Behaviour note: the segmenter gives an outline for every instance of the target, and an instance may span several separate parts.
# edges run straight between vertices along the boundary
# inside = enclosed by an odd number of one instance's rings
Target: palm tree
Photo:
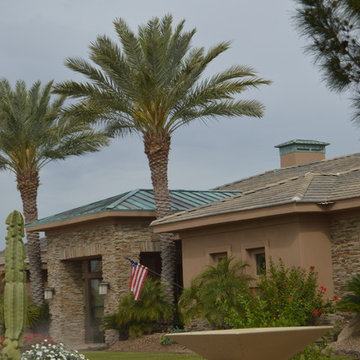
[[[106,138],[103,134],[95,132],[90,125],[82,123],[66,116],[61,115],[60,110],[65,100],[65,96],[61,96],[51,101],[52,82],[49,82],[42,87],[40,81],[34,83],[28,91],[24,81],[17,81],[14,90],[6,79],[1,79],[0,84],[0,170],[9,170],[15,174],[18,189],[22,200],[25,222],[29,223],[38,219],[37,198],[39,183],[39,172],[42,167],[52,160],[64,159],[69,156],[82,154],[91,151],[96,151],[103,145],[107,144]],[[35,304],[39,306],[43,303],[43,285],[41,273],[41,257],[39,239],[39,233],[28,233],[27,234],[27,252],[29,263],[32,297]]]
[[[225,258],[220,260],[216,265],[209,266],[201,273],[192,280],[190,287],[186,288],[181,295],[179,301],[179,307],[185,322],[187,323],[195,318],[206,319],[209,324],[213,327],[219,329],[227,327],[225,320],[228,313],[224,308],[224,303],[228,309],[236,308],[239,312],[238,301],[238,297],[243,296],[251,298],[250,285],[251,278],[245,273],[246,264],[236,261],[232,258]]]
[[[235,96],[246,89],[270,82],[257,77],[251,68],[243,66],[234,66],[207,79],[200,79],[209,63],[229,48],[229,42],[223,42],[206,51],[202,48],[191,48],[191,42],[196,30],[184,32],[184,20],[173,28],[172,23],[172,16],[168,15],[161,19],[153,18],[144,26],[140,26],[137,35],[131,31],[123,19],[115,19],[114,24],[119,41],[119,45],[106,36],[98,36],[96,41],[90,45],[90,58],[94,65],[80,58],[67,58],[66,65],[71,69],[84,75],[89,80],[83,83],[68,81],[56,85],[54,91],[80,100],[68,107],[67,112],[81,121],[99,121],[105,124],[110,136],[136,133],[141,134],[150,169],[156,205],[156,214],[158,218],[168,215],[171,211],[168,186],[168,160],[172,133],[179,128],[197,119],[205,121],[211,118],[238,116],[262,117],[264,107],[257,101],[236,99]],[[170,235],[163,234],[160,238],[162,269],[162,280],[167,286],[169,295],[173,294],[173,285],[175,270],[175,247]]]

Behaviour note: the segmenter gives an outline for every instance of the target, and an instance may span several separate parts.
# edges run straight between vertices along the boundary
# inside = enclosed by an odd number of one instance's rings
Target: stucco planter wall
[[[54,340],[68,344],[80,344],[85,342],[85,321],[84,298],[84,287],[82,277],[81,261],[78,259],[94,256],[102,256],[103,281],[110,283],[110,288],[104,300],[105,304],[104,313],[108,314],[116,311],[121,296],[127,292],[131,270],[130,263],[122,257],[125,256],[137,260],[141,251],[158,251],[158,245],[157,238],[148,227],[146,223],[142,224],[108,224],[75,228],[47,233],[48,249],[48,284],[56,289],[53,299],[49,301],[51,317],[50,333]],[[108,343],[114,342],[114,333],[109,331],[104,340]]]

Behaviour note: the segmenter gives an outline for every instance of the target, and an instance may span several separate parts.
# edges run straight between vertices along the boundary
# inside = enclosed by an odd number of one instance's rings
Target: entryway
[[[102,262],[101,258],[93,258],[93,259],[82,260],[82,277],[84,281],[85,327],[85,339],[86,343],[100,343],[104,342],[104,333],[99,328],[102,322],[104,315],[104,296],[99,294],[99,285],[102,280]]]

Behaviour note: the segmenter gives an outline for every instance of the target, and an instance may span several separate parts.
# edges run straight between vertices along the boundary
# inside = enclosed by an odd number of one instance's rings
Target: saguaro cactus
[[[22,239],[24,236],[24,221],[21,213],[16,210],[9,214],[6,220],[8,234],[6,237],[5,262],[5,281],[4,300],[5,334],[4,348],[2,352],[2,358],[5,359],[17,360],[21,358],[20,348],[22,347],[22,338],[25,325],[26,309],[26,282],[25,248]]]

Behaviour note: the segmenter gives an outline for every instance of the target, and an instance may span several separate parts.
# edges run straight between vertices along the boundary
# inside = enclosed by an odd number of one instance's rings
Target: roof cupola
[[[279,149],[280,153],[280,158],[281,168],[298,165],[300,164],[313,162],[320,161],[325,159],[325,148],[329,143],[319,141],[311,140],[306,140],[296,139],[274,146]]]

